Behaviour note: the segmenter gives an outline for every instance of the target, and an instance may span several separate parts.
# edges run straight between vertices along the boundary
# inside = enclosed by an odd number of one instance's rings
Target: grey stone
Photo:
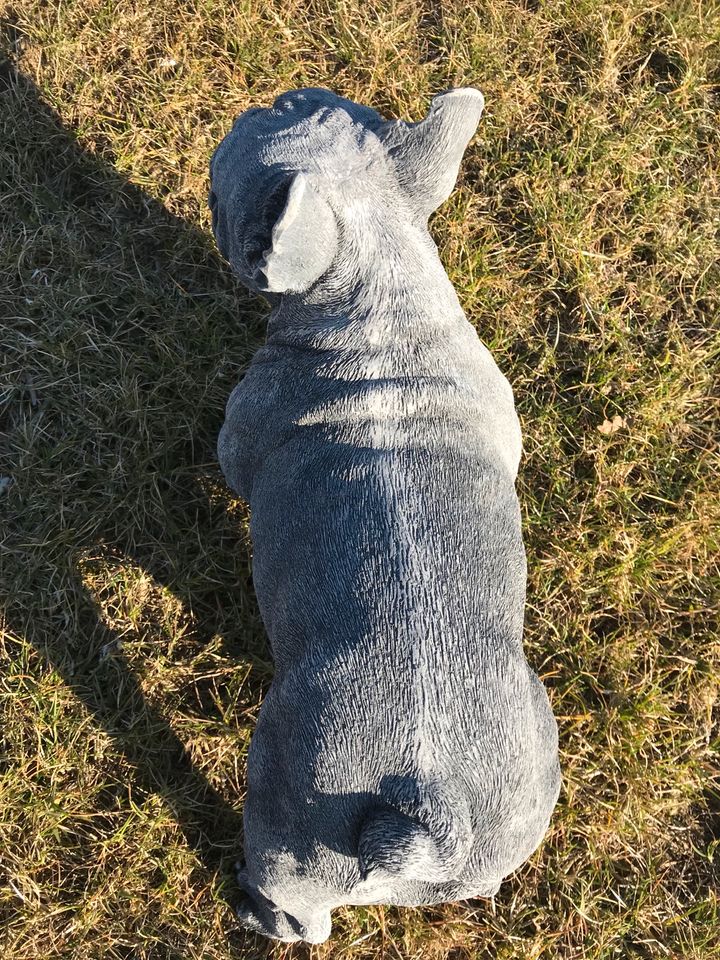
[[[272,306],[266,340],[228,402],[218,455],[228,483],[251,507],[255,589],[277,668],[249,750],[244,862],[238,874],[245,898],[239,915],[246,926],[278,940],[322,942],[331,934],[331,908],[344,904],[422,905],[495,894],[502,880],[531,856],[545,833],[560,787],[557,729],[544,688],[525,660],[522,645],[526,568],[515,479],[522,446],[511,387],[465,317],[428,231],[427,218],[453,191],[462,155],[482,113],[483,97],[466,87],[435,96],[427,118],[417,123],[383,120],[378,113],[321,89],[296,90],[242,114],[212,156],[210,202],[218,247],[247,286],[266,295]]]

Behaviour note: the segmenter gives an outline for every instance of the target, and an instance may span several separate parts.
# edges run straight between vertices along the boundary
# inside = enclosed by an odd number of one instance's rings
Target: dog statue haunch
[[[324,942],[331,932],[331,908],[346,904],[422,905],[494,895],[503,879],[539,847],[559,792],[557,727],[544,688],[525,660],[522,643],[526,571],[515,480],[522,444],[511,388],[465,317],[428,231],[427,218],[452,192],[463,153],[482,115],[483,97],[475,88],[455,89],[436,97],[422,122],[384,121],[375,111],[314,87],[281,95],[272,106],[244,112],[212,156],[210,204],[218,247],[243,282],[272,303],[267,339],[229,399],[218,454],[228,484],[251,505],[255,589],[277,668],[250,746],[245,812],[245,861],[238,874],[244,898],[238,914],[246,927],[282,941]]]

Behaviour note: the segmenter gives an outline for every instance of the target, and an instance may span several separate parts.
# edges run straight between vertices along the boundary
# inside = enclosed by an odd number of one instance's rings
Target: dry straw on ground
[[[6,960],[223,960],[258,957],[612,960],[616,958],[720,958],[716,875],[720,827],[717,754],[718,466],[717,462],[720,58],[718,5],[704,0],[444,3],[193,0],[21,0],[3,8],[0,74],[1,537],[0,951]],[[205,205],[208,154],[238,111],[293,86],[323,85],[396,116],[418,119],[436,91],[468,82],[482,87],[489,107],[455,193],[432,227],[464,306],[514,386],[526,438],[520,488],[529,555],[527,653],[549,687],[561,729],[564,788],[548,840],[496,899],[423,910],[369,908],[338,911],[334,939],[317,949],[274,946],[238,931],[231,908],[247,744],[272,670],[252,592],[245,506],[231,498],[219,474],[213,449],[226,397],[262,337],[264,307],[237,287],[213,248]]]

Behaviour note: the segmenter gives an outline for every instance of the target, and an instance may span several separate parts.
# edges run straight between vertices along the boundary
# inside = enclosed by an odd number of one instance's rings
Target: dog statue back
[[[242,114],[212,156],[210,204],[218,247],[247,286],[266,295],[272,306],[267,339],[229,400],[219,442],[219,460],[230,487],[250,503],[254,585],[277,669],[249,749],[241,917],[246,926],[278,940],[321,943],[331,934],[330,910],[344,904],[422,905],[495,894],[502,879],[529,858],[545,834],[559,791],[557,728],[545,690],[526,662],[522,647],[526,569],[515,483],[522,438],[510,386],[465,317],[427,228],[428,217],[453,190],[463,152],[482,114],[483,98],[477,90],[462,87],[436,97],[422,122],[384,121],[375,111],[318,88],[293,91]]]

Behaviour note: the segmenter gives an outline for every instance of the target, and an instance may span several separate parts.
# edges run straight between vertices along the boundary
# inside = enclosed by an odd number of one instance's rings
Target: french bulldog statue
[[[276,667],[249,750],[240,918],[246,927],[282,941],[324,942],[330,935],[332,908],[356,904],[424,905],[494,895],[503,879],[525,861],[541,842],[560,790],[557,728],[544,687],[528,665],[522,647],[526,566],[515,486],[522,441],[511,388],[466,318],[428,230],[428,217],[452,192],[463,153],[483,113],[483,94],[472,88],[453,89],[434,98],[427,117],[418,123],[385,120],[375,111],[317,87],[286,92],[269,107],[243,112],[212,155],[209,203],[218,247],[242,282],[271,302],[267,338],[229,399],[219,441],[219,460],[228,485],[250,504],[254,586]]]

